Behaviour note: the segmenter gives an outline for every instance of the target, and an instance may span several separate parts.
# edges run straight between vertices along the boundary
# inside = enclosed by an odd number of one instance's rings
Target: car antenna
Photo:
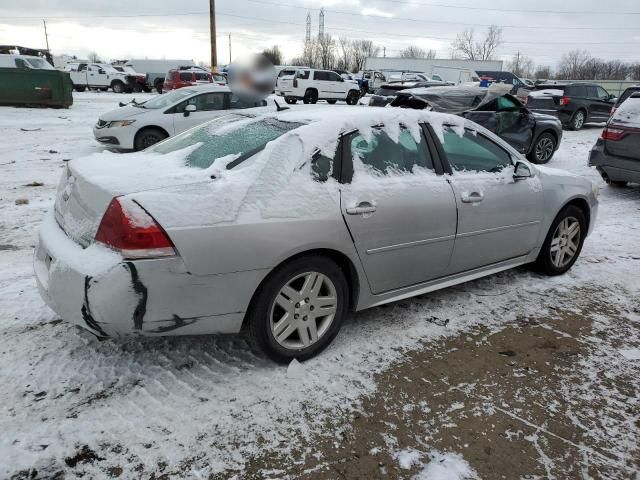
[[[276,106],[278,112],[283,111],[289,109],[289,107],[285,106],[280,106],[276,100],[274,98],[274,103]]]

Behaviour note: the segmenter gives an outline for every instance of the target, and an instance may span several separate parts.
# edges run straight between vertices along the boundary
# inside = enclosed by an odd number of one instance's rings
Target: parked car
[[[610,112],[610,116],[613,116],[617,108],[627,99],[634,93],[640,93],[640,85],[635,85],[626,88],[622,93],[616,100]]]
[[[313,357],[326,347],[337,334],[349,310],[360,310],[422,294],[532,262],[545,275],[560,275],[571,268],[596,220],[598,188],[586,178],[530,164],[506,142],[475,123],[449,115],[408,110],[341,107],[328,113],[326,109],[274,112],[264,115],[231,114],[205,124],[131,156],[108,153],[70,161],[62,175],[53,211],[47,215],[40,230],[33,266],[42,298],[63,318],[85,328],[99,337],[131,335],[183,335],[244,332],[252,348],[282,362]]]
[[[350,105],[355,105],[360,97],[360,92],[358,84],[353,81],[344,79],[336,72],[327,70],[307,69],[298,69],[294,75],[288,75],[277,78],[276,87],[276,94],[283,97],[288,104],[295,104],[298,100],[302,100],[306,104],[314,104],[319,100],[326,100],[329,104],[334,104],[339,100],[344,100]]]
[[[228,87],[208,84],[199,86],[181,88],[140,103],[134,102],[101,115],[93,129],[94,137],[98,142],[119,149],[142,150],[164,139],[175,135],[202,123],[234,111],[268,106],[266,101],[247,101],[230,92]]]
[[[603,178],[609,185],[618,186],[625,186],[628,182],[640,183],[640,92],[631,94],[617,109],[603,130],[601,136],[597,141],[590,153],[589,166],[595,166]]]
[[[147,84],[147,75],[145,74],[137,73],[132,67],[124,65],[112,65],[116,70],[123,73],[134,76],[136,81],[132,91],[137,92],[141,92],[139,91],[150,92],[151,90]]]
[[[18,54],[0,54],[0,68],[18,68],[25,69],[48,70],[54,70],[54,67],[44,58],[38,56],[34,56]]]
[[[400,91],[390,105],[394,107],[425,109],[456,114],[473,121],[495,133],[534,163],[546,163],[551,160],[562,139],[562,127],[560,121],[554,117],[530,112],[518,99],[509,93],[511,86],[497,84],[489,88],[475,87],[434,87],[426,89],[413,89]]]
[[[582,83],[559,83],[557,84],[544,84],[536,85],[535,89],[528,96],[526,105],[531,111],[555,116],[560,119],[564,127],[573,130],[580,130],[587,122],[606,122],[610,115],[611,109],[615,102],[615,97],[607,92],[604,88],[596,84]]]
[[[184,59],[166,60],[134,59],[125,61],[125,65],[133,68],[136,72],[146,74],[147,78],[147,86],[151,89],[155,89],[158,93],[162,93],[165,78],[168,71],[174,69],[196,67],[195,63],[191,60]]]
[[[213,83],[213,77],[212,73],[200,67],[182,67],[177,69],[173,69],[167,72],[163,86],[163,90],[168,91],[190,86],[201,84]]]
[[[450,85],[446,82],[434,81],[408,81],[406,82],[394,82],[381,85],[369,98],[368,105],[382,107],[388,104],[397,96],[398,92],[409,89],[418,88],[426,88],[440,86],[445,86]]]
[[[74,89],[79,92],[85,91],[88,87],[106,91],[110,88],[116,93],[130,93],[136,88],[137,82],[136,76],[125,72],[121,72],[117,70],[110,64],[98,63],[68,63],[63,70],[69,72]]]

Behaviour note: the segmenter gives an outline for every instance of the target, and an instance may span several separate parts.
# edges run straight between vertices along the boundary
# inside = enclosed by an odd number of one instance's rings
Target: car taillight
[[[570,101],[570,97],[564,96],[562,97],[561,97],[559,102],[560,106],[564,106],[568,105]]]
[[[609,127],[605,127],[602,132],[601,137],[603,140],[617,141],[621,139],[626,135],[626,131],[623,129]]]
[[[174,245],[164,230],[142,207],[132,200],[121,197],[116,197],[110,203],[102,219],[94,240],[120,252],[126,258],[147,258],[171,256],[176,255]]]
[[[296,88],[298,87],[298,83],[297,78],[294,78],[293,81],[293,87]]]

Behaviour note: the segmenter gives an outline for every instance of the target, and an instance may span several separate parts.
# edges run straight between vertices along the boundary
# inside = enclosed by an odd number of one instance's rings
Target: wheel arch
[[[575,197],[570,200],[563,205],[559,212],[569,206],[575,206],[581,210],[585,216],[585,218],[587,225],[587,231],[589,231],[591,219],[591,210],[588,202],[585,198],[579,197]]]
[[[315,248],[299,252],[287,258],[272,268],[270,272],[262,279],[253,293],[249,303],[247,311],[250,311],[254,304],[260,291],[279,269],[290,262],[306,256],[318,256],[327,258],[336,263],[343,273],[347,281],[348,291],[348,307],[351,311],[355,310],[359,298],[360,280],[357,270],[352,260],[344,253],[334,249],[328,248]],[[241,328],[246,328],[246,315]]]
[[[141,128],[135,133],[133,142],[135,148],[135,146],[140,135],[144,132],[151,129],[159,130],[165,134],[167,138],[171,136],[170,135],[168,131],[164,128],[156,125],[147,125]]]

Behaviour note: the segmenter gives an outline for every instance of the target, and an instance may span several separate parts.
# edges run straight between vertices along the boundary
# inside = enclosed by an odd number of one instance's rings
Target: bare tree
[[[326,69],[330,69],[334,68],[336,58],[335,55],[336,42],[335,41],[330,34],[326,33],[318,38],[317,44],[318,50],[318,55],[321,68]]]
[[[472,60],[488,60],[492,58],[496,50],[502,43],[502,29],[496,25],[492,25],[488,28],[486,36],[482,39],[476,40],[474,29],[467,29],[462,33],[457,35],[456,39],[452,44],[452,58],[462,58]]]
[[[313,68],[317,66],[317,40],[313,39],[303,45],[303,52],[301,57],[302,61],[302,65],[309,66],[307,67]]]
[[[529,57],[523,55],[518,51],[513,57],[511,61],[507,63],[507,68],[517,76],[526,78],[534,76],[534,64],[533,60]]]
[[[345,37],[340,37],[338,40],[338,60],[337,64],[339,69],[348,70],[351,68],[353,59],[353,44],[351,40]]]
[[[102,63],[102,62],[99,56],[96,52],[90,52],[87,57],[89,62],[92,63]]]
[[[431,59],[435,58],[436,54],[435,50],[426,50],[414,45],[410,45],[404,49],[400,53],[400,58],[410,58]]]
[[[533,75],[535,79],[550,79],[551,77],[551,67],[547,66],[538,66]]]
[[[357,72],[363,69],[365,65],[367,57],[371,57],[379,55],[380,50],[380,46],[375,46],[371,40],[356,40],[352,42],[353,48],[353,71]]]
[[[281,65],[283,62],[283,58],[282,53],[280,49],[276,44],[273,47],[263,50],[262,55],[269,59],[273,65]]]
[[[581,79],[584,75],[585,71],[585,67],[592,59],[591,55],[585,50],[575,49],[563,55],[558,65],[557,74],[557,79]]]

